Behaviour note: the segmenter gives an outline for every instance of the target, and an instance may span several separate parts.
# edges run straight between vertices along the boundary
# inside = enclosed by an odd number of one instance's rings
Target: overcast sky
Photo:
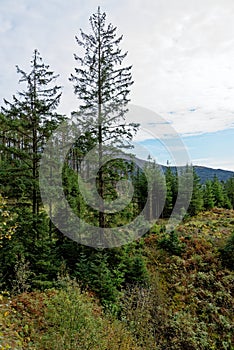
[[[233,0],[125,0],[106,0],[101,1],[91,0],[0,0],[0,97],[9,99],[20,88],[15,68],[16,64],[27,71],[34,48],[39,50],[44,60],[55,72],[60,74],[58,81],[63,87],[63,94],[60,111],[68,115],[73,110],[78,108],[71,83],[67,80],[75,66],[73,55],[79,49],[74,38],[79,32],[79,28],[89,31],[88,18],[96,10],[98,5],[107,13],[107,20],[117,26],[119,34],[125,35],[121,47],[129,52],[126,63],[133,65],[132,73],[135,82],[132,87],[131,98],[132,103],[149,109],[161,116],[184,140],[193,163],[234,170],[234,4]],[[147,113],[140,121],[146,132],[139,135],[139,140],[149,147],[151,143],[145,140],[155,138],[158,126],[152,113]],[[155,158],[163,161],[156,153]]]

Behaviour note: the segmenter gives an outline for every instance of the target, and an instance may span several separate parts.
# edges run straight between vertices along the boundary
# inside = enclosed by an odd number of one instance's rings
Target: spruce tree
[[[126,125],[125,116],[129,99],[130,87],[133,83],[131,73],[131,66],[125,67],[121,66],[127,53],[123,53],[119,47],[122,37],[116,37],[116,30],[118,29],[111,24],[106,25],[106,14],[101,12],[99,6],[97,12],[90,17],[91,34],[86,34],[81,29],[81,38],[76,37],[77,44],[85,51],[83,56],[75,55],[75,59],[78,65],[70,79],[74,85],[74,91],[80,101],[79,111],[72,113],[83,133],[89,134],[89,142],[85,150],[88,151],[95,146],[97,147],[97,161],[99,169],[97,182],[97,186],[99,194],[99,227],[104,228],[106,224],[105,219],[104,199],[105,195],[105,188],[104,175],[102,166],[104,158],[105,152],[110,153],[110,146],[123,147],[127,145],[124,139],[130,141],[138,126],[137,124]],[[108,151],[105,150],[108,145]]]

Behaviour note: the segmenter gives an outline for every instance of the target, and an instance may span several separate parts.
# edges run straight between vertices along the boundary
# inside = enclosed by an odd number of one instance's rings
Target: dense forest
[[[134,149],[129,156],[130,142],[139,128],[138,124],[126,124],[125,119],[132,81],[131,66],[125,68],[122,64],[126,55],[119,47],[122,37],[116,37],[116,29],[112,24],[106,25],[106,15],[99,10],[90,17],[91,35],[81,31],[81,37],[76,39],[83,56],[74,55],[77,67],[70,77],[78,102],[77,111],[71,112],[72,118],[57,113],[63,89],[57,83],[59,78],[43,60],[38,50],[33,53],[30,72],[26,72],[17,66],[19,81],[24,87],[10,101],[4,100],[0,115],[0,293],[1,313],[0,349],[192,349],[233,349],[232,329],[233,325],[234,177],[222,182],[215,176],[203,183],[191,165],[186,165],[177,171],[167,167],[163,173],[160,166],[149,159],[141,169],[134,161]],[[51,184],[47,190],[47,202],[42,201],[40,175],[41,159],[49,139],[56,150],[62,149],[68,140],[75,139],[65,156],[62,166],[56,163],[59,157],[47,162],[45,172]],[[102,246],[104,231],[117,227],[130,237],[129,244],[114,244],[108,249]],[[68,220],[67,204],[81,220],[74,239],[64,234],[57,222],[62,224]],[[148,229],[135,240],[134,226],[125,232],[127,225],[136,219],[143,211],[143,215],[137,223],[139,231],[148,224]],[[61,171],[63,192],[66,202],[61,202],[57,189],[57,180],[53,174],[58,167]],[[69,124],[69,136],[63,132],[56,139],[51,136],[65,123]],[[168,230],[167,223],[173,213],[181,223],[175,228]],[[121,210],[105,211],[106,204],[117,200]],[[189,196],[189,206],[185,209],[184,202],[178,203],[178,193],[182,189],[184,197]],[[129,181],[133,186],[132,200],[123,206],[129,193]],[[86,223],[98,229],[88,233]],[[186,183],[192,174],[192,185],[188,190]],[[82,244],[77,237],[86,237],[87,244]],[[129,157],[122,157],[126,149]],[[98,164],[98,172],[94,174],[94,169]],[[92,186],[96,186],[97,195]],[[173,211],[177,202],[177,211]]]

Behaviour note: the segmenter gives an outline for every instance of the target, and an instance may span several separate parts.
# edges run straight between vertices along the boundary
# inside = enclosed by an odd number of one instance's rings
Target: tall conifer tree
[[[75,59],[78,65],[70,79],[74,84],[74,91],[81,102],[79,110],[75,115],[83,132],[88,133],[93,142],[88,142],[92,148],[95,144],[98,149],[98,159],[99,169],[97,185],[101,201],[99,204],[99,227],[105,227],[104,198],[104,179],[102,165],[106,145],[110,146],[121,147],[127,146],[122,140],[130,140],[139,125],[133,124],[127,125],[125,122],[125,116],[129,99],[130,87],[133,83],[131,73],[131,66],[125,67],[121,67],[123,61],[127,54],[122,52],[119,46],[123,36],[117,37],[116,33],[117,28],[110,24],[106,25],[106,14],[101,12],[99,7],[97,12],[90,17],[91,34],[86,34],[81,29],[81,38],[76,37],[77,42],[80,47],[84,49],[84,53],[83,57],[75,55]]]
[[[15,172],[12,178],[15,176],[21,177],[24,189],[20,195],[32,200],[32,212],[35,216],[39,211],[39,207],[38,170],[40,157],[47,139],[63,118],[55,112],[59,103],[61,95],[61,87],[56,85],[55,81],[58,76],[53,73],[49,68],[49,66],[44,64],[39,52],[35,49],[31,63],[31,70],[28,74],[17,66],[17,71],[21,76],[19,83],[26,83],[26,90],[18,93],[18,96],[13,95],[13,101],[11,102],[4,100],[6,106],[2,107],[1,122],[1,130],[0,134],[1,140],[1,147],[2,153],[6,156],[1,158],[11,160],[8,164],[8,172],[4,175],[9,177],[11,170]]]

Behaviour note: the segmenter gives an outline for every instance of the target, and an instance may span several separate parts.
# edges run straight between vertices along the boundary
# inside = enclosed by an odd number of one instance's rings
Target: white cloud
[[[136,121],[142,122],[142,127],[145,131],[137,139],[152,138],[156,133],[161,133],[161,137],[167,133],[169,125],[182,135],[223,130],[234,126],[234,2],[230,0],[198,0],[194,1],[182,0],[121,0],[117,2],[113,0],[53,0],[49,1],[13,0],[1,0],[0,5],[0,68],[1,83],[0,88],[0,97],[9,99],[19,88],[15,67],[16,63],[27,71],[34,48],[38,48],[44,59],[56,73],[60,73],[59,82],[65,87],[60,110],[68,115],[78,104],[73,92],[72,84],[67,81],[75,66],[73,55],[78,49],[74,38],[79,32],[80,27],[87,31],[89,17],[98,7],[107,12],[107,20],[117,26],[119,34],[124,34],[123,49],[129,52],[125,64],[133,64],[133,75],[135,82],[132,88],[132,103],[151,109],[171,124],[161,124],[160,128],[151,113],[146,117],[137,116]]]
[[[232,163],[230,163],[230,159],[227,159],[219,160],[212,158],[197,158],[199,159],[194,159],[193,162],[194,165],[198,165],[212,168],[217,169],[222,169],[230,171],[234,171],[234,164]]]
[[[231,88],[234,84],[234,47],[233,43],[234,23],[234,3],[230,1],[199,1],[193,2],[178,1],[174,2],[170,1],[137,1],[137,6],[128,6],[126,11],[133,20],[122,25],[126,29],[125,46],[130,50],[129,61],[132,61],[135,80],[132,96],[132,102],[147,107],[151,108],[166,118],[169,111],[177,112],[169,118],[179,133],[211,132],[224,129],[232,126],[234,119],[232,111],[234,110],[234,92]],[[200,108],[193,116],[188,110],[195,106]],[[138,11],[140,6],[142,6],[143,11]]]

